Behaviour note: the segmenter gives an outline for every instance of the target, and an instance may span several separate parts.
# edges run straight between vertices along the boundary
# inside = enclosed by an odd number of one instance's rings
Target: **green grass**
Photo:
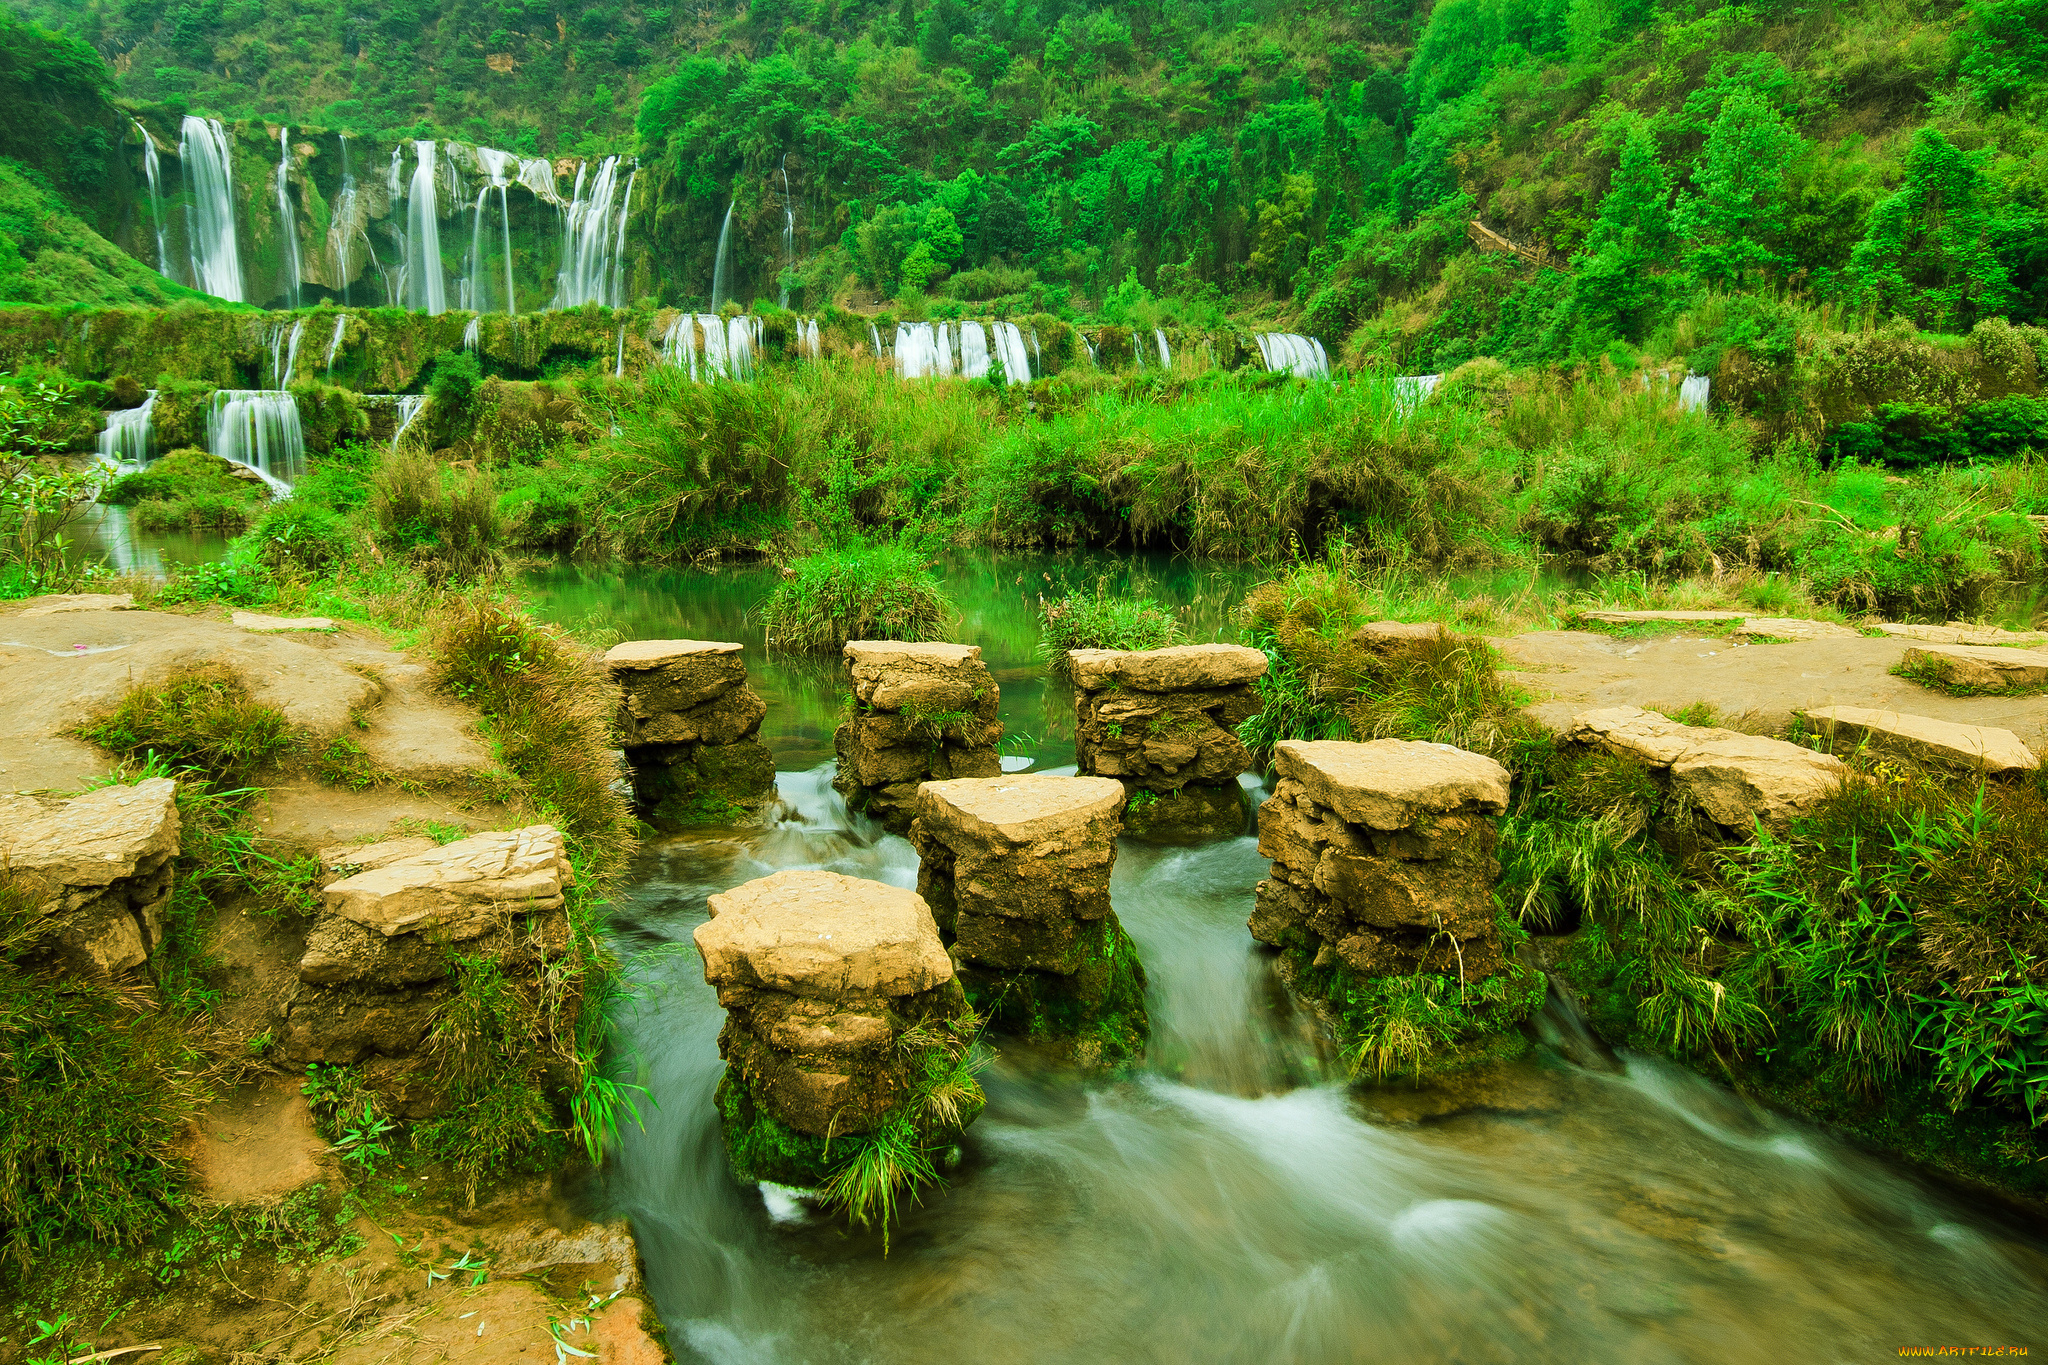
[[[1150,650],[1185,643],[1186,636],[1173,612],[1149,597],[1111,597],[1099,583],[1093,595],[1071,594],[1043,604],[1040,611],[1040,638],[1036,654],[1049,662],[1055,671],[1064,671],[1066,656],[1075,649]]]
[[[172,768],[194,768],[218,784],[235,788],[301,750],[302,742],[280,710],[251,700],[241,680],[224,665],[203,665],[174,674],[161,685],[135,688],[109,713],[81,727],[78,735],[122,758],[141,761],[148,755]]]
[[[817,653],[837,652],[851,639],[923,641],[936,639],[953,618],[953,610],[930,569],[928,549],[912,538],[878,542],[857,541],[846,548],[822,550],[795,560],[760,609],[771,647]]]
[[[2048,684],[2029,686],[2019,684],[1989,688],[1953,681],[1936,659],[1924,656],[1918,659],[1905,658],[1887,672],[1933,691],[1960,698],[1983,696],[2026,696],[2048,694]]]

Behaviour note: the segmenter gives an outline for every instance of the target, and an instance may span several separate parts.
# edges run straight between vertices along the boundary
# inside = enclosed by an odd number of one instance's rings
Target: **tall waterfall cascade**
[[[485,258],[485,206],[495,189],[502,233],[503,312],[517,315],[508,190],[519,171],[519,160],[513,154],[489,147],[477,147],[474,152],[483,181],[473,202],[471,243],[459,289],[459,306],[479,313],[491,310],[492,272]]]
[[[119,466],[137,466],[147,463],[152,456],[154,447],[153,410],[158,390],[148,390],[145,401],[134,409],[108,411],[105,415],[105,424],[97,439],[97,453],[103,462]]]
[[[298,318],[288,328],[281,322],[272,328],[269,346],[273,381],[276,388],[283,389],[288,385],[296,367],[296,359],[306,324],[306,319]]]
[[[436,143],[431,138],[415,141],[416,166],[407,191],[407,224],[404,245],[405,268],[402,276],[405,307],[437,315],[446,311],[445,279],[440,253],[438,214],[438,163]],[[395,179],[398,164],[394,159],[393,174]]]
[[[304,466],[304,440],[298,407],[291,393],[279,390],[217,390],[208,411],[208,448],[215,455],[257,471],[276,494],[287,495]]]
[[[588,162],[580,167],[565,222],[561,266],[553,307],[560,309],[591,303],[621,307],[624,293],[624,234],[637,167],[630,169],[622,195],[618,181],[621,156],[609,156],[599,163],[595,176],[590,176]]]
[[[160,159],[153,137],[139,120],[130,120],[142,139],[144,154],[143,158],[148,198],[157,251],[156,268],[158,273],[168,275],[169,267],[166,234],[163,216],[161,193]]]
[[[736,202],[731,202],[723,220],[716,249],[711,297],[711,310],[716,313],[730,295],[730,235]]]
[[[1271,371],[1282,371],[1301,378],[1329,378],[1328,356],[1319,340],[1290,333],[1260,333],[1255,338],[1264,366]]]
[[[761,319],[746,314],[723,320],[715,314],[679,314],[669,325],[663,336],[662,353],[665,363],[688,370],[692,380],[745,379],[752,377],[761,342]]]
[[[286,275],[284,293],[290,307],[298,307],[301,301],[301,284],[303,269],[294,208],[290,194],[289,177],[291,154],[288,124],[279,129],[279,160],[275,177],[275,191],[279,214],[279,225],[283,243],[283,262]]]
[[[232,169],[227,135],[220,121],[188,115],[182,121],[179,153],[191,199],[187,224],[188,250],[193,287],[230,302],[245,302],[232,192]]]
[[[783,256],[782,271],[779,277],[779,305],[787,310],[789,301],[789,292],[785,277],[794,267],[796,259],[794,240],[794,215],[787,169],[787,157],[785,153],[780,168],[783,190],[785,223],[782,238]]]

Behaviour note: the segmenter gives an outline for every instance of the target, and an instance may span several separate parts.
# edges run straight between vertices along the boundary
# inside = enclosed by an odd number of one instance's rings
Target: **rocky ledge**
[[[1807,813],[1838,791],[1850,771],[1838,758],[1792,743],[1718,728],[1684,725],[1656,712],[1626,705],[1582,712],[1564,729],[1565,741],[1595,747],[1643,764],[1675,795],[1690,803],[1727,836],[1746,837],[1759,821],[1774,827]]]
[[[0,865],[49,919],[51,954],[68,970],[79,974],[112,975],[142,967],[161,940],[181,834],[175,783],[169,778],[153,778],[131,785],[108,785],[68,799],[0,794]]]

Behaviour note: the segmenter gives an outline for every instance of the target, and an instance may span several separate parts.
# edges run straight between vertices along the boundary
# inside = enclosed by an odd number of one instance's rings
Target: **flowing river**
[[[2048,1333],[2048,1248],[2034,1231],[1663,1061],[1633,1054],[1589,1070],[1548,1048],[1429,1087],[1353,1088],[1244,928],[1263,864],[1250,837],[1185,850],[1122,844],[1111,894],[1149,972],[1154,1041],[1145,1068],[1124,1080],[1085,1082],[1012,1047],[982,1076],[991,1100],[946,1187],[910,1210],[889,1244],[728,1175],[713,1106],[722,1015],[690,941],[709,894],[782,869],[821,867],[911,887],[917,859],[909,844],[849,815],[828,784],[839,685],[831,665],[764,654],[747,610],[769,586],[765,571],[608,573],[557,567],[529,584],[557,620],[606,619],[630,636],[741,639],[770,710],[763,737],[777,753],[784,818],[767,830],[708,832],[649,843],[613,915],[616,942],[641,993],[620,1014],[623,1036],[656,1103],[626,1136],[609,1192],[637,1229],[654,1295],[681,1358],[718,1362],[1154,1362],[1869,1361],[1921,1346],[2028,1346]],[[1030,657],[1038,595],[1068,584],[1139,589],[1181,607],[1194,639],[1215,638],[1242,581],[1165,562],[999,559],[950,565],[946,581],[965,611],[951,638],[981,644],[1002,688],[1012,767],[1072,763],[1069,703]]]

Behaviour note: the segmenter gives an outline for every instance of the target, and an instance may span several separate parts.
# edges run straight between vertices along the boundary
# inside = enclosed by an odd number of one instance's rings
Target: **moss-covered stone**
[[[1141,1058],[1150,1037],[1150,1023],[1144,997],[1146,976],[1135,944],[1112,912],[1087,927],[1081,969],[1069,975],[1029,970],[1003,971],[962,964],[958,972],[970,1005],[985,1016],[994,1031],[1022,1038],[1047,1051],[1087,1067],[1115,1067]]]
[[[721,1078],[715,1094],[729,1166],[737,1179],[746,1182],[768,1181],[799,1188],[816,1188],[824,1183],[832,1171],[830,1139],[796,1132],[755,1101],[745,1085],[729,1067]]]
[[[1195,845],[1247,834],[1249,801],[1243,788],[1234,781],[1226,785],[1189,785],[1164,795],[1142,792],[1133,795],[1123,815],[1125,837],[1165,845]]]

